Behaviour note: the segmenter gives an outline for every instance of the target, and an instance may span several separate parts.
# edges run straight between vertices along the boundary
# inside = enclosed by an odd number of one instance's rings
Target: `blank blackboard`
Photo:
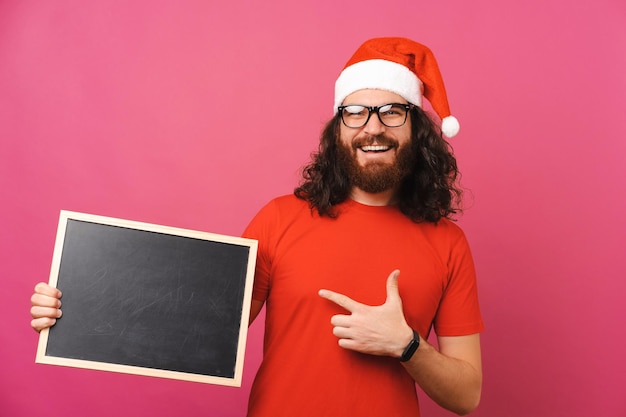
[[[242,373],[257,245],[254,240],[66,211],[61,211],[49,283],[63,291],[63,316],[51,329],[41,332],[36,362],[234,386],[240,386]]]

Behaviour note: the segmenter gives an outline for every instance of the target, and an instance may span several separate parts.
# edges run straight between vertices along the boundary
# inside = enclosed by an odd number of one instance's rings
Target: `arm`
[[[421,338],[419,347],[411,359],[403,364],[408,373],[433,400],[443,407],[458,414],[467,414],[476,408],[480,399],[482,377],[479,336],[439,337],[440,351]],[[368,306],[357,302],[344,295],[322,289],[319,295],[346,309],[350,314],[333,316],[330,323],[334,326],[333,332],[339,339],[339,345],[344,348],[368,354],[399,358],[414,335],[405,320],[398,288],[398,279],[399,271],[393,271],[387,282],[387,298],[385,304],[378,306]]]
[[[35,291],[31,298],[31,307],[30,312],[33,319],[31,322],[31,326],[35,331],[39,332],[44,329],[52,326],[56,323],[56,319],[60,318],[63,312],[60,310],[61,304],[60,299],[62,295],[60,290],[42,282],[37,284],[35,287]]]
[[[253,299],[251,301],[250,315],[249,318],[249,325],[251,325],[256,318],[260,312],[265,302]]]
[[[460,415],[466,414],[472,411],[477,407],[480,400],[482,381],[482,371],[479,334],[451,337],[438,337],[439,351],[422,338],[419,347],[411,359],[403,364],[406,370],[424,391],[430,397],[441,406]]]

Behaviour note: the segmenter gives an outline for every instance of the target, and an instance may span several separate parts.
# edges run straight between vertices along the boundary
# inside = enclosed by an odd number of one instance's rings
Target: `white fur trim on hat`
[[[422,106],[422,98],[423,84],[412,71],[405,66],[394,62],[380,59],[375,59],[358,62],[345,68],[341,73],[335,84],[335,92],[334,113],[337,114],[337,107],[341,105],[346,97],[356,91],[363,89],[376,89],[385,90],[400,95],[409,102],[420,107]]]

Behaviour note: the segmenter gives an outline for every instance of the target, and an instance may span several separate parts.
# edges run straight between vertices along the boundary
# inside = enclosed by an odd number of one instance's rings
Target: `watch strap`
[[[405,362],[411,359],[415,352],[418,348],[420,343],[420,336],[416,331],[412,329],[413,333],[413,338],[406,347],[403,352],[399,359],[401,362]]]

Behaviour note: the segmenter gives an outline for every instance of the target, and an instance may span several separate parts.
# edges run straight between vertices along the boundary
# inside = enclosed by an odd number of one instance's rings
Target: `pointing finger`
[[[342,294],[337,293],[329,290],[322,289],[318,293],[321,297],[333,302],[343,308],[350,312],[353,312],[363,304],[361,304]]]

